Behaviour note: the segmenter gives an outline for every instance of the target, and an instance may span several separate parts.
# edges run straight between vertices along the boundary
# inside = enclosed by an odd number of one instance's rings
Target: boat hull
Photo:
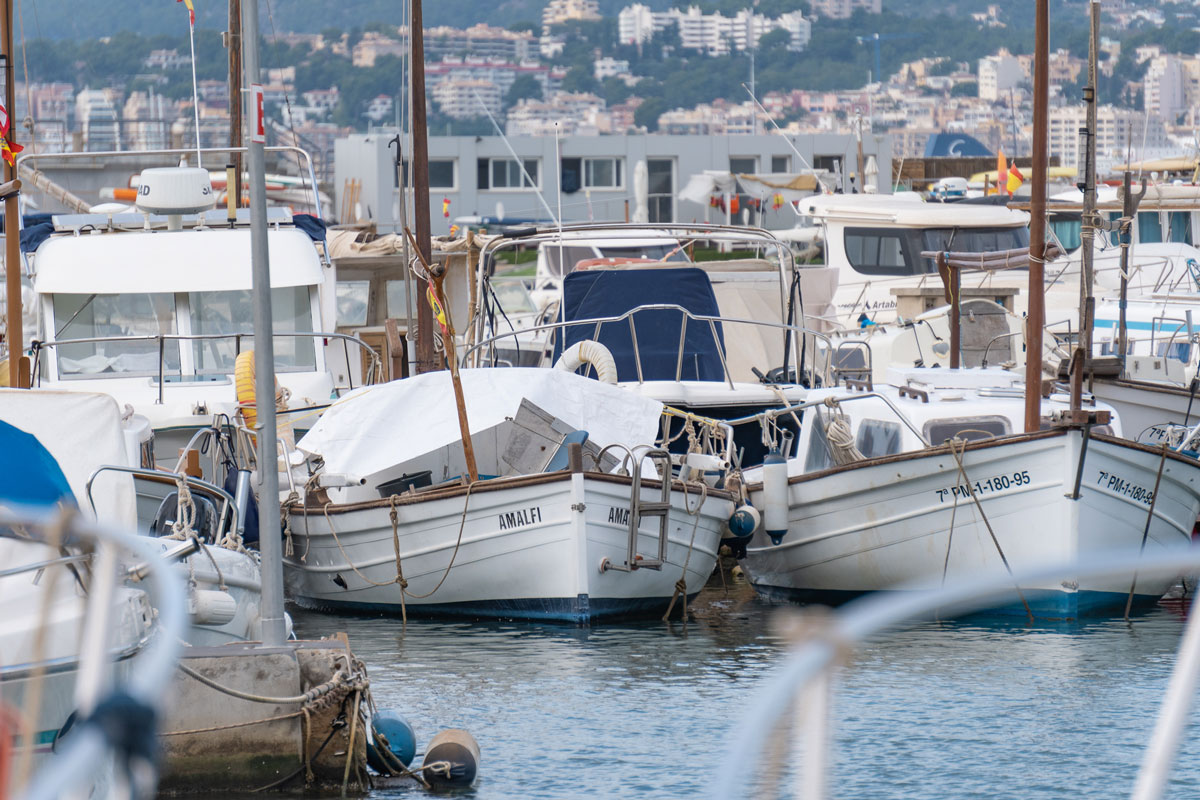
[[[1187,549],[1200,505],[1200,463],[1099,434],[1089,437],[1081,471],[1078,465],[1085,438],[1080,430],[1057,430],[974,443],[963,452],[964,479],[950,447],[871,460],[790,480],[788,534],[780,545],[773,545],[760,531],[751,542],[743,563],[753,585],[765,596],[801,600],[835,601],[902,585],[915,589],[936,587],[946,581],[970,575],[1003,575],[1007,564],[1015,571],[1054,562],[1066,563],[1102,550],[1141,547],[1160,463],[1163,471],[1145,543],[1146,550]],[[1070,574],[1043,585],[1024,585],[1006,609],[1025,614],[1025,602],[1038,617],[1065,618],[1123,608],[1133,583],[1135,564],[1127,576],[1086,581]],[[1139,577],[1134,590],[1135,602],[1157,600],[1178,576]],[[751,487],[751,502],[762,504],[761,487]]]
[[[290,597],[302,607],[415,615],[534,619],[582,623],[600,619],[658,613],[665,610],[681,577],[690,596],[699,591],[714,567],[721,536],[734,505],[728,496],[673,489],[666,562],[661,569],[620,570],[628,559],[631,483],[628,478],[566,472],[478,484],[468,496],[464,487],[403,496],[396,500],[397,523],[393,537],[390,501],[322,509],[291,510],[292,554],[285,559],[285,576]],[[647,559],[658,556],[658,518],[642,519],[636,552]],[[660,489],[647,483],[641,490],[644,503],[659,499]],[[403,593],[396,577],[400,571],[406,583]]]

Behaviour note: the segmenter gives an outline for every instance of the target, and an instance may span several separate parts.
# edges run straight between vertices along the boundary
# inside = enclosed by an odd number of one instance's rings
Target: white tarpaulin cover
[[[324,457],[326,472],[368,477],[427,452],[459,442],[461,437],[450,373],[440,371],[360,389],[334,404],[296,445],[303,451]],[[461,373],[470,429],[473,434],[498,425],[515,416],[523,398],[564,422],[589,433],[589,441],[602,447],[619,443],[629,446],[653,443],[658,433],[662,404],[619,388],[557,369],[521,368],[464,369]]]
[[[84,515],[92,516],[87,493],[87,482],[98,467],[108,464],[130,466],[128,448],[118,405],[111,396],[97,393],[10,389],[0,389],[0,420],[36,437],[59,464]],[[127,475],[110,472],[99,475],[93,487],[97,518],[102,522],[132,533],[137,523],[133,480]]]

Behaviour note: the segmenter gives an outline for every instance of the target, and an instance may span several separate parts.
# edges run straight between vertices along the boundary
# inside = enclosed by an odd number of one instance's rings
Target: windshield
[[[177,333],[175,295],[166,293],[116,295],[56,294],[53,298],[55,340],[84,339],[106,337],[151,336]],[[124,375],[157,375],[159,367],[159,343],[154,340],[141,341],[106,341],[65,344],[57,348],[59,372],[63,377],[97,375],[103,373],[120,373]],[[169,341],[164,344],[164,373],[178,375],[180,368],[179,346],[177,342]]]
[[[509,316],[521,314],[537,314],[537,308],[523,282],[519,280],[494,280],[490,283],[499,303],[504,312]]]
[[[1028,229],[1024,227],[1006,227],[1004,228],[963,228],[927,229],[923,231],[923,250],[928,251],[946,250],[971,253],[994,252],[1028,247],[1029,243]],[[936,266],[932,259],[926,259],[926,272],[936,272]]]
[[[563,264],[567,265],[566,273],[574,270],[579,261],[596,258],[644,259],[650,261],[667,261],[689,263],[683,247],[677,242],[671,240],[658,244],[625,246],[617,245],[559,245],[555,243],[547,243],[542,246],[551,273],[555,278],[564,275]]]
[[[249,335],[242,338],[240,348],[237,337],[198,340],[192,343],[197,374],[231,374],[238,351],[252,347],[253,319],[252,293],[248,290],[193,293],[188,295],[192,333],[205,335],[242,333]],[[271,290],[273,328],[276,333],[313,331],[309,286],[275,288]],[[281,372],[310,371],[316,368],[315,343],[312,337],[275,337],[274,346],[276,370]]]

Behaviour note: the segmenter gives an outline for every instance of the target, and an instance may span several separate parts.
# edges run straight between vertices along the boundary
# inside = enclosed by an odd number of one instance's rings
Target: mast
[[[1048,0],[1037,0],[1035,14],[1035,50],[1032,159],[1029,284],[1027,331],[1025,414],[1025,431],[1034,432],[1040,429],[1043,334],[1045,321],[1044,293],[1045,216],[1046,198],[1048,121],[1048,49],[1049,25]]]
[[[230,148],[239,148],[243,147],[242,92],[241,21],[241,0],[228,0],[228,29],[226,43],[228,50],[228,82],[230,125]],[[233,167],[233,183],[226,186],[226,192],[234,198],[233,208],[240,207],[243,169],[243,155],[239,152],[231,152],[229,162]]]
[[[412,108],[410,119],[411,133],[411,171],[413,186],[413,206],[415,245],[425,264],[432,264],[429,197],[428,160],[423,44],[422,0],[411,0],[410,41],[410,65]],[[417,313],[416,374],[440,369],[434,349],[432,315],[427,296],[428,284],[423,278],[417,281],[418,290],[415,300]],[[447,358],[456,358],[456,349],[453,341],[444,342]]]
[[[262,514],[262,533],[260,537],[262,641],[265,646],[280,646],[285,641],[281,537],[278,532],[279,514],[273,333],[269,259],[267,237],[264,136],[259,135],[261,107],[255,100],[261,93],[258,53],[258,0],[242,0],[242,52],[246,84],[250,89],[249,97],[256,107],[248,116],[251,129],[247,158],[250,198],[250,218],[255,365],[255,390],[257,417],[258,498]]]
[[[6,286],[6,340],[8,356],[8,385],[15,388],[21,385],[20,368],[23,352],[23,324],[20,270],[18,195],[13,191],[4,200],[5,260]],[[4,0],[3,35],[1,41],[5,88],[4,102],[8,120],[7,130],[3,133],[11,148],[14,143],[16,126],[10,122],[15,108],[15,75],[13,65],[13,0]],[[3,175],[5,182],[11,184],[17,177],[14,152],[14,165],[4,161]]]
[[[1072,412],[1082,409],[1082,388],[1085,369],[1092,350],[1094,307],[1093,280],[1094,243],[1096,228],[1096,187],[1095,183],[1097,58],[1100,8],[1099,0],[1091,0],[1089,7],[1090,15],[1090,39],[1088,69],[1088,82],[1082,91],[1086,107],[1086,127],[1078,131],[1083,160],[1083,172],[1079,186],[1083,192],[1081,243],[1081,263],[1078,343],[1072,360],[1071,389]]]

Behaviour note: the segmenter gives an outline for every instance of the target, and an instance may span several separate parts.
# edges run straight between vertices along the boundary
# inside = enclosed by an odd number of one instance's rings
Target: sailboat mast
[[[1025,412],[1025,431],[1034,432],[1040,429],[1043,334],[1045,321],[1044,291],[1044,261],[1045,249],[1048,124],[1048,49],[1049,25],[1048,0],[1037,0],[1035,14],[1035,55],[1033,112],[1031,198],[1029,285],[1027,332]]]
[[[415,244],[425,264],[432,264],[427,138],[422,6],[421,0],[411,0],[410,39],[410,68],[412,107],[410,119],[411,133],[411,171],[413,186],[413,211]],[[416,296],[417,322],[416,370],[418,374],[440,369],[434,349],[432,315],[426,294],[428,285],[424,279],[418,279]],[[444,342],[448,358],[456,358],[456,349],[453,342]]]
[[[8,195],[4,202],[6,297],[6,340],[8,356],[8,386],[16,387],[20,385],[20,366],[23,350],[23,322],[20,271],[18,195],[14,192]],[[12,118],[15,108],[15,75],[13,61],[13,0],[4,0],[3,35],[0,44],[2,51],[5,88],[4,102],[8,120],[8,129],[4,134],[10,146],[14,143],[16,125],[12,124]],[[16,180],[18,174],[14,164],[4,161],[4,181],[8,183]]]
[[[1073,412],[1082,409],[1082,385],[1087,362],[1091,355],[1092,332],[1094,313],[1093,278],[1094,244],[1096,229],[1096,192],[1095,171],[1096,149],[1096,114],[1097,60],[1100,4],[1097,0],[1090,2],[1090,39],[1088,69],[1088,82],[1083,91],[1086,108],[1086,128],[1080,130],[1080,142],[1083,167],[1079,185],[1083,192],[1081,243],[1081,263],[1078,342],[1072,362],[1071,387],[1071,402]]]
[[[228,30],[226,44],[228,51],[228,82],[230,125],[230,148],[239,148],[243,147],[242,91],[241,22],[241,0],[228,0]],[[234,207],[240,207],[242,193],[243,155],[239,152],[231,152],[229,162],[233,167],[233,185],[226,185],[226,192],[234,198]]]
[[[279,491],[278,486],[273,330],[269,258],[267,236],[265,173],[265,136],[260,134],[261,108],[257,100],[261,91],[258,55],[258,0],[242,0],[242,55],[246,82],[254,107],[248,116],[251,129],[247,151],[248,180],[250,197],[250,218],[257,430],[258,498],[262,511],[261,559],[262,641],[265,646],[281,646],[285,639],[281,537],[278,532]]]

